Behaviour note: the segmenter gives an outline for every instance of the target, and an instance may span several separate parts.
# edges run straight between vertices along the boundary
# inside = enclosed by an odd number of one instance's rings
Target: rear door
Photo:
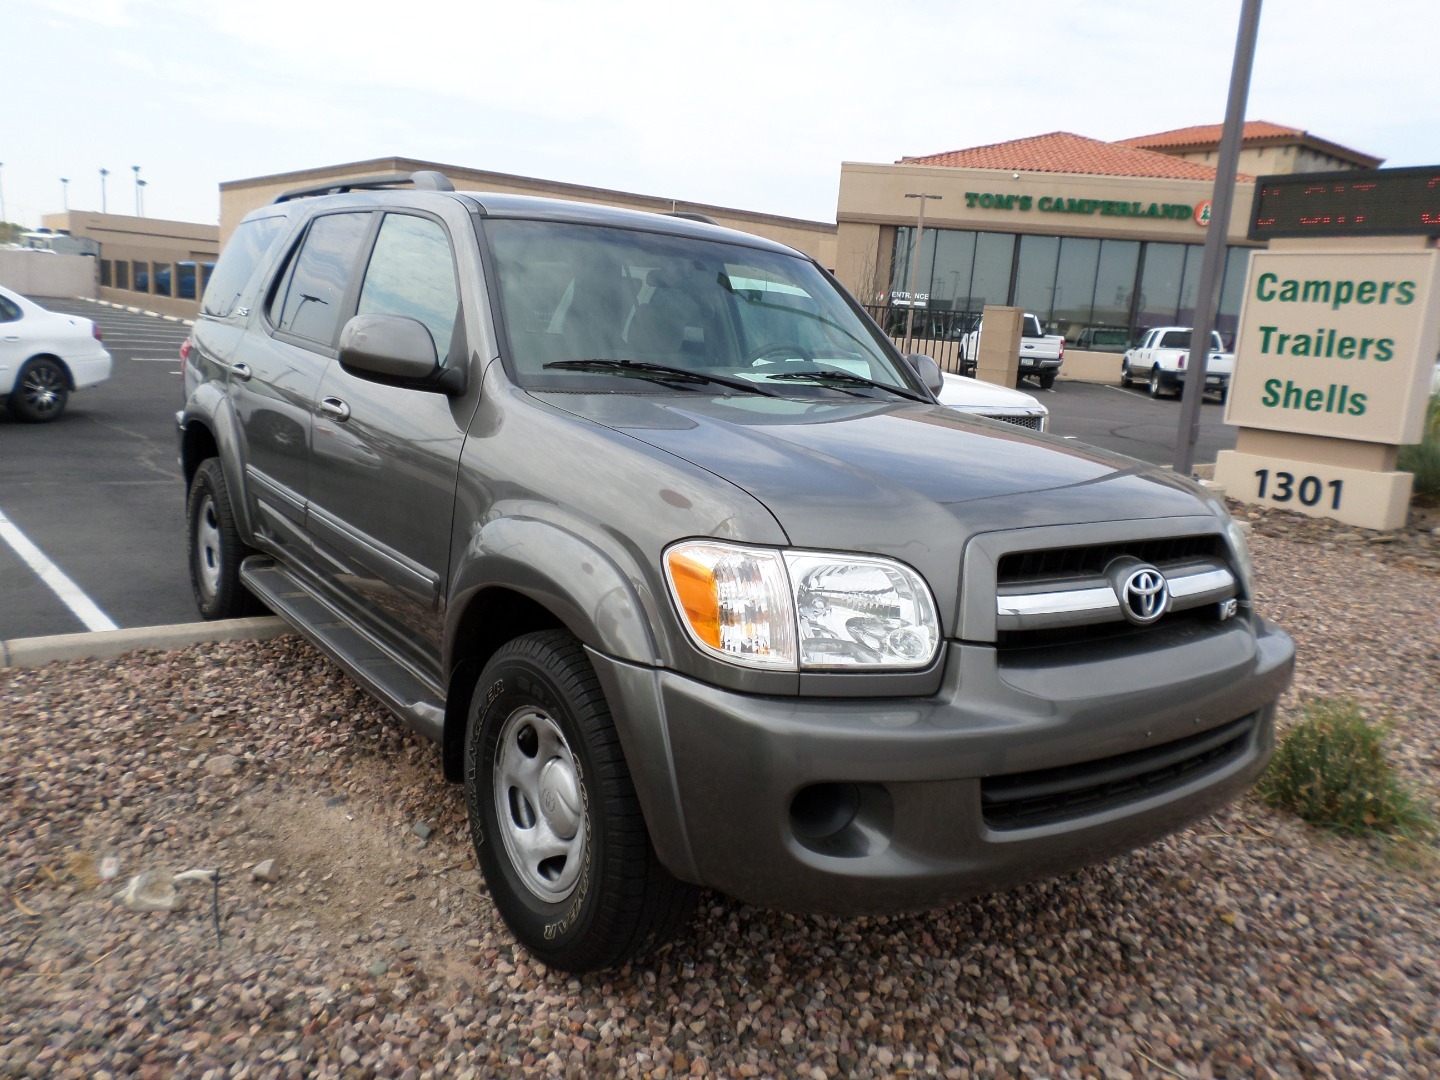
[[[360,252],[371,228],[374,214],[367,210],[316,215],[294,245],[277,281],[265,297],[261,315],[266,333],[249,333],[230,359],[231,394],[242,438],[247,498],[257,533],[272,546],[292,552],[297,560],[308,561],[305,522],[314,403],[321,378],[335,355],[335,341]]]

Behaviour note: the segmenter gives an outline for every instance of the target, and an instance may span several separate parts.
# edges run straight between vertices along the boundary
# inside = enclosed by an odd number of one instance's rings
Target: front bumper
[[[758,905],[797,911],[854,914],[922,910],[1098,861],[1146,844],[1232,801],[1255,782],[1274,749],[1274,704],[1292,676],[1294,643],[1280,630],[1238,618],[1230,630],[1147,659],[1115,656],[1026,666],[999,663],[994,647],[951,643],[942,689],[928,698],[763,698],[739,694],[666,672],[591,654],[615,715],[659,857],[676,875]],[[1000,816],[984,799],[1019,790],[1060,793],[1031,817]],[[1209,734],[1241,721],[1238,735],[1179,769],[1175,761]],[[1153,764],[1136,780],[1134,762]]]

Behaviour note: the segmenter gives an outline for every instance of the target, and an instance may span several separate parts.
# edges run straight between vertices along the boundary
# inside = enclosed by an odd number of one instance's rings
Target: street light
[[[940,200],[943,196],[926,193],[905,193],[905,199],[920,199],[916,235],[912,246],[909,291],[909,309],[907,314],[906,333],[907,344],[913,340],[913,319],[916,302],[919,255],[919,250],[923,237],[923,233],[926,201],[931,199]]]
[[[68,187],[69,179],[62,177],[60,181],[62,185],[62,209],[68,213]]]
[[[102,201],[102,213],[107,213],[106,194],[106,179],[109,174],[108,168],[100,167],[99,171]]]
[[[142,211],[141,189],[142,183],[139,176],[141,167],[136,164],[131,166],[135,178],[136,192],[136,217],[143,216]]]
[[[147,181],[143,179],[137,179],[137,216],[144,217],[143,200],[144,189],[147,185]]]

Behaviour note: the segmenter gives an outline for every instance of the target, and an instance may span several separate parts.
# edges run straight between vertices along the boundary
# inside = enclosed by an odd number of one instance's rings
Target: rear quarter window
[[[228,242],[216,266],[205,291],[201,309],[204,314],[221,318],[228,317],[234,310],[260,261],[279,238],[286,220],[283,216],[277,215],[242,222]]]

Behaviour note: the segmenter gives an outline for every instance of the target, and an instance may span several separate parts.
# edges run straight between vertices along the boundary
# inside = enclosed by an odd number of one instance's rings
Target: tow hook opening
[[[824,782],[803,787],[793,798],[790,807],[790,823],[792,832],[799,844],[815,853],[834,857],[855,858],[874,854],[888,846],[893,820],[893,802],[884,785],[872,783]]]

